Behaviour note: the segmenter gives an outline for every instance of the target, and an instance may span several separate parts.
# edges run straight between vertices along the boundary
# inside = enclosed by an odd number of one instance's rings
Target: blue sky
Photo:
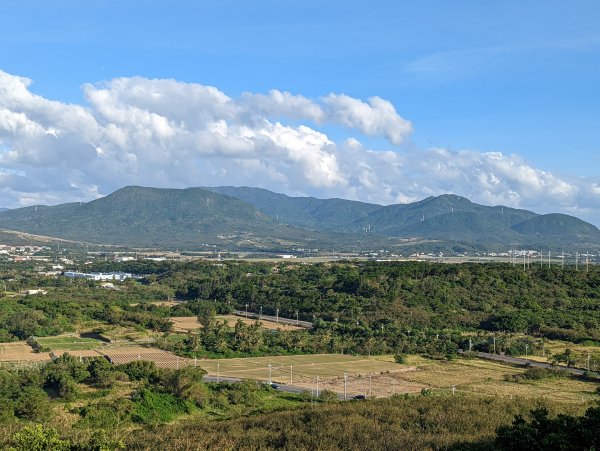
[[[178,186],[198,180],[198,184],[256,184],[292,194],[336,195],[389,203],[450,190],[486,203],[503,203],[545,211],[557,210],[579,215],[600,224],[599,176],[600,160],[600,4],[596,1],[425,1],[419,2],[373,1],[51,1],[4,0],[0,6],[0,69],[9,76],[31,79],[27,92],[67,106],[82,105],[105,127],[112,120],[97,103],[92,105],[84,85],[100,91],[115,79],[141,77],[144,88],[153,89],[146,81],[159,78],[214,87],[236,102],[246,93],[267,95],[274,89],[307,99],[330,110],[327,117],[292,113],[245,102],[244,120],[226,115],[212,120],[245,127],[248,115],[297,130],[302,124],[328,137],[335,161],[338,172],[328,183],[314,183],[321,175],[295,176],[312,164],[334,164],[321,154],[314,160],[300,160],[288,148],[284,162],[271,151],[256,150],[255,161],[232,167],[230,153],[184,154],[198,161],[195,171],[179,179],[167,171],[156,184]],[[27,177],[40,176],[39,159],[31,158],[31,138],[25,139],[13,128],[0,137],[4,153],[14,151],[11,158],[0,159],[1,168],[14,179],[0,202],[8,206],[89,198],[109,192],[120,184],[143,182],[143,168],[132,168],[133,178],[124,170],[116,181],[98,173],[107,166],[70,167],[72,180],[61,188],[53,178],[35,188],[24,189]],[[348,120],[348,107],[340,112],[340,100],[324,100],[332,93],[363,101],[376,96],[392,104],[398,117],[410,122],[412,131],[391,142],[385,126],[369,127],[363,119]],[[515,180],[504,180],[508,170],[497,172],[484,161],[491,152],[493,162],[500,153],[508,164],[524,170]],[[450,180],[415,163],[421,157],[431,165],[444,165],[444,157],[463,174]],[[5,101],[5,108],[34,120],[39,114],[28,105]],[[382,173],[389,162],[383,154],[372,160],[370,151],[397,153],[398,173]],[[556,202],[543,186],[562,183],[575,187]],[[525,193],[529,168],[543,179],[536,195]],[[166,106],[141,106],[137,99],[134,107],[161,115],[174,124]],[[348,169],[347,159],[363,162],[370,172],[366,175]],[[124,94],[112,86],[113,104],[123,105]],[[71,129],[64,132],[73,151],[79,152]],[[257,164],[272,175],[271,179],[250,172]],[[38,121],[46,131],[61,128],[45,119]],[[482,187],[464,180],[489,177]],[[117,161],[129,149],[114,149]],[[360,156],[349,151],[359,152],[349,138],[360,141]],[[152,156],[136,154],[137,160]]]

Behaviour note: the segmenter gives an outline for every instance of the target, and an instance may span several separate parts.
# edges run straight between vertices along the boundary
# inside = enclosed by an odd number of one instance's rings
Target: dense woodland
[[[28,271],[5,270],[0,281],[10,293],[34,286],[49,288],[46,295],[5,297],[0,315],[0,340],[7,341],[72,331],[86,324],[122,325],[165,334],[157,345],[187,355],[261,355],[272,353],[336,352],[370,354],[421,352],[445,355],[470,346],[464,334],[469,331],[473,350],[490,351],[495,340],[497,353],[522,354],[525,348],[540,353],[545,337],[581,343],[600,343],[600,270],[594,265],[587,271],[556,267],[523,269],[504,264],[460,264],[350,262],[315,264],[223,262],[217,263],[152,263],[130,262],[125,264],[99,263],[95,269],[120,269],[146,275],[140,282],[127,281],[117,290],[100,289],[95,282],[43,277]],[[311,330],[275,334],[241,324],[233,329],[211,320],[202,333],[174,343],[169,340],[170,317],[205,315],[207,310],[224,314],[235,308],[243,310],[247,307],[249,311],[274,314],[277,308],[280,316],[315,321]],[[175,298],[185,302],[173,307],[156,306],[148,302]]]

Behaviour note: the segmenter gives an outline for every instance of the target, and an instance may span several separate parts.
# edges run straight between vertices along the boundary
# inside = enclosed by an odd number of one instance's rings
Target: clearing
[[[174,317],[170,318],[174,325],[173,330],[177,332],[186,332],[196,330],[202,327],[201,326],[196,317]],[[234,327],[236,322],[240,320],[246,324],[251,325],[255,323],[255,319],[241,317],[233,315],[217,315],[215,319],[218,321],[226,321],[229,327]],[[293,325],[288,325],[262,319],[259,321],[264,329],[275,330],[279,329],[284,330],[301,330],[304,328]]]
[[[12,342],[10,343],[0,343],[0,361],[8,362],[29,361],[27,362],[44,361],[49,361],[50,357],[48,353],[35,353],[31,347],[25,342]]]
[[[512,375],[524,373],[524,368],[510,366],[495,362],[478,359],[458,359],[451,361],[427,359],[419,356],[408,356],[406,361],[409,365],[417,367],[417,371],[406,373],[405,378],[409,381],[426,385],[435,391],[445,391],[451,393],[453,385],[457,393],[474,393],[486,396],[507,397],[546,398],[564,402],[579,403],[599,400],[600,396],[595,391],[597,384],[582,381],[570,378],[550,378],[541,380],[514,382],[505,380],[505,375]]]

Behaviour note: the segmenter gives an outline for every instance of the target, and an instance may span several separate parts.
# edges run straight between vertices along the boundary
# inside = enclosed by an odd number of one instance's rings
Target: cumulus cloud
[[[600,223],[600,181],[565,177],[532,167],[521,156],[469,150],[451,151],[442,148],[418,149],[404,145],[412,130],[412,124],[400,116],[392,103],[377,96],[362,100],[342,94],[331,94],[315,99],[276,90],[265,93],[245,93],[234,99],[214,87],[171,80],[155,80],[138,77],[116,79],[100,84],[88,84],[83,87],[86,103],[82,105],[62,103],[33,94],[30,80],[0,71],[0,206],[12,207],[42,203],[52,204],[69,201],[86,201],[109,193],[125,185],[136,184],[149,186],[178,187],[225,184],[258,186],[289,194],[343,197],[381,203],[407,202],[450,191],[484,203],[581,214]],[[367,149],[361,143],[361,136],[383,137],[389,141],[388,149]],[[331,125],[347,130],[347,136],[336,141],[326,134]]]

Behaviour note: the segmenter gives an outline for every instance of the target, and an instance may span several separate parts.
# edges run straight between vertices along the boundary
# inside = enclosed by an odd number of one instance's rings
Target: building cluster
[[[50,257],[39,254],[50,250],[50,248],[45,246],[34,246],[36,245],[19,246],[4,244],[0,244],[0,254],[3,258],[12,260],[13,261],[48,261]]]
[[[141,276],[137,276],[130,273],[118,272],[110,272],[106,273],[98,272],[92,272],[88,273],[73,271],[66,271],[62,274],[66,277],[78,279],[84,279],[98,281],[123,281],[127,279],[134,278],[138,278]]]

